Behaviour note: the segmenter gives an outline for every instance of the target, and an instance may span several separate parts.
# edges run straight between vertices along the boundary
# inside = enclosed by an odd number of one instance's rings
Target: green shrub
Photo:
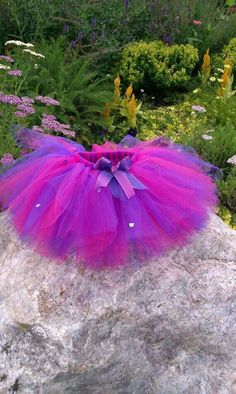
[[[230,122],[223,125],[219,125],[215,127],[210,132],[205,129],[205,131],[200,128],[195,130],[195,132],[190,136],[189,140],[189,144],[193,146],[204,159],[212,163],[227,172],[230,166],[226,163],[228,159],[235,154],[236,150],[236,138],[235,127]],[[201,136],[207,135],[213,139],[206,140]]]
[[[233,219],[235,220],[235,226],[236,224],[236,169],[235,167],[231,169],[231,170],[226,178],[219,181],[219,189],[222,203],[231,211],[233,215]]]
[[[235,230],[236,230],[236,214],[230,212],[230,210],[224,206],[220,205],[217,211],[218,216],[227,224]]]
[[[194,130],[199,127],[200,122],[200,118],[194,115],[190,104],[187,100],[185,102],[177,105],[160,107],[156,109],[152,110],[148,109],[141,111],[141,118],[139,130],[139,138],[144,140],[156,137],[154,136],[164,135],[170,138],[176,142],[184,143],[185,139],[189,137]],[[202,122],[203,117],[201,117]]]
[[[127,45],[122,52],[120,69],[120,73],[126,81],[132,82],[135,88],[142,88],[152,92],[158,89],[168,88],[169,89],[174,88],[185,89],[191,77],[191,74],[198,61],[198,50],[190,45],[178,45],[166,46],[160,41],[155,41],[148,43],[141,41],[140,42],[132,43]]]

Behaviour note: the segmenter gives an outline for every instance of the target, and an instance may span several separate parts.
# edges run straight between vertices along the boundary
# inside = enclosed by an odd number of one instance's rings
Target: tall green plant
[[[59,119],[69,121],[77,131],[78,138],[86,142],[91,142],[89,129],[95,132],[103,126],[103,122],[102,113],[104,104],[110,100],[112,96],[112,86],[107,77],[102,77],[91,67],[91,62],[78,58],[72,50],[63,48],[63,41],[59,39],[57,40],[51,40],[50,44],[44,40],[41,44],[40,49],[45,55],[45,60],[39,67],[36,74],[32,75],[28,80],[28,85],[27,89],[33,91],[37,94],[42,94],[59,97],[61,105],[57,115]]]

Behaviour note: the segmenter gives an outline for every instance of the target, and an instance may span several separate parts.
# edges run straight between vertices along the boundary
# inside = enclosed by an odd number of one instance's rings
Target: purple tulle
[[[51,136],[27,129],[16,131],[17,141],[22,147],[35,150],[26,155],[0,177],[0,209],[8,210],[9,216],[21,239],[46,256],[55,258],[58,263],[73,257],[77,263],[94,269],[112,267],[137,261],[141,263],[158,256],[171,248],[183,245],[191,239],[191,235],[200,230],[206,225],[210,212],[217,204],[217,193],[215,183],[207,174],[214,166],[201,160],[195,151],[188,152],[186,147],[174,144],[164,137],[144,142],[128,135],[118,144],[109,141],[102,145],[93,145],[91,151],[85,151],[83,146],[65,138]]]

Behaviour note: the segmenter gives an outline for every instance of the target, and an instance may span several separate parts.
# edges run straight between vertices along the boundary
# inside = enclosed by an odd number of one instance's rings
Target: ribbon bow
[[[133,175],[128,171],[131,166],[132,162],[130,157],[127,156],[119,162],[116,166],[112,166],[112,164],[110,160],[104,157],[102,157],[95,163],[94,168],[101,171],[97,179],[96,184],[96,190],[102,187],[106,187],[110,184],[112,193],[113,192],[112,187],[112,182],[110,181],[116,180],[121,187],[125,194],[128,199],[129,199],[135,195],[134,189],[146,189],[146,187]]]

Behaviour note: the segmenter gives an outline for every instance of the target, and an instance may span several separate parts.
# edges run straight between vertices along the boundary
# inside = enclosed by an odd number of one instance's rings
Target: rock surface
[[[217,217],[213,216],[204,232],[196,236],[191,245],[183,249],[175,250],[163,258],[140,268],[120,269],[115,271],[85,272],[69,263],[62,266],[41,258],[19,242],[12,229],[5,225],[3,214],[0,221],[0,393],[85,394],[219,394],[236,393],[236,232],[230,229]]]

